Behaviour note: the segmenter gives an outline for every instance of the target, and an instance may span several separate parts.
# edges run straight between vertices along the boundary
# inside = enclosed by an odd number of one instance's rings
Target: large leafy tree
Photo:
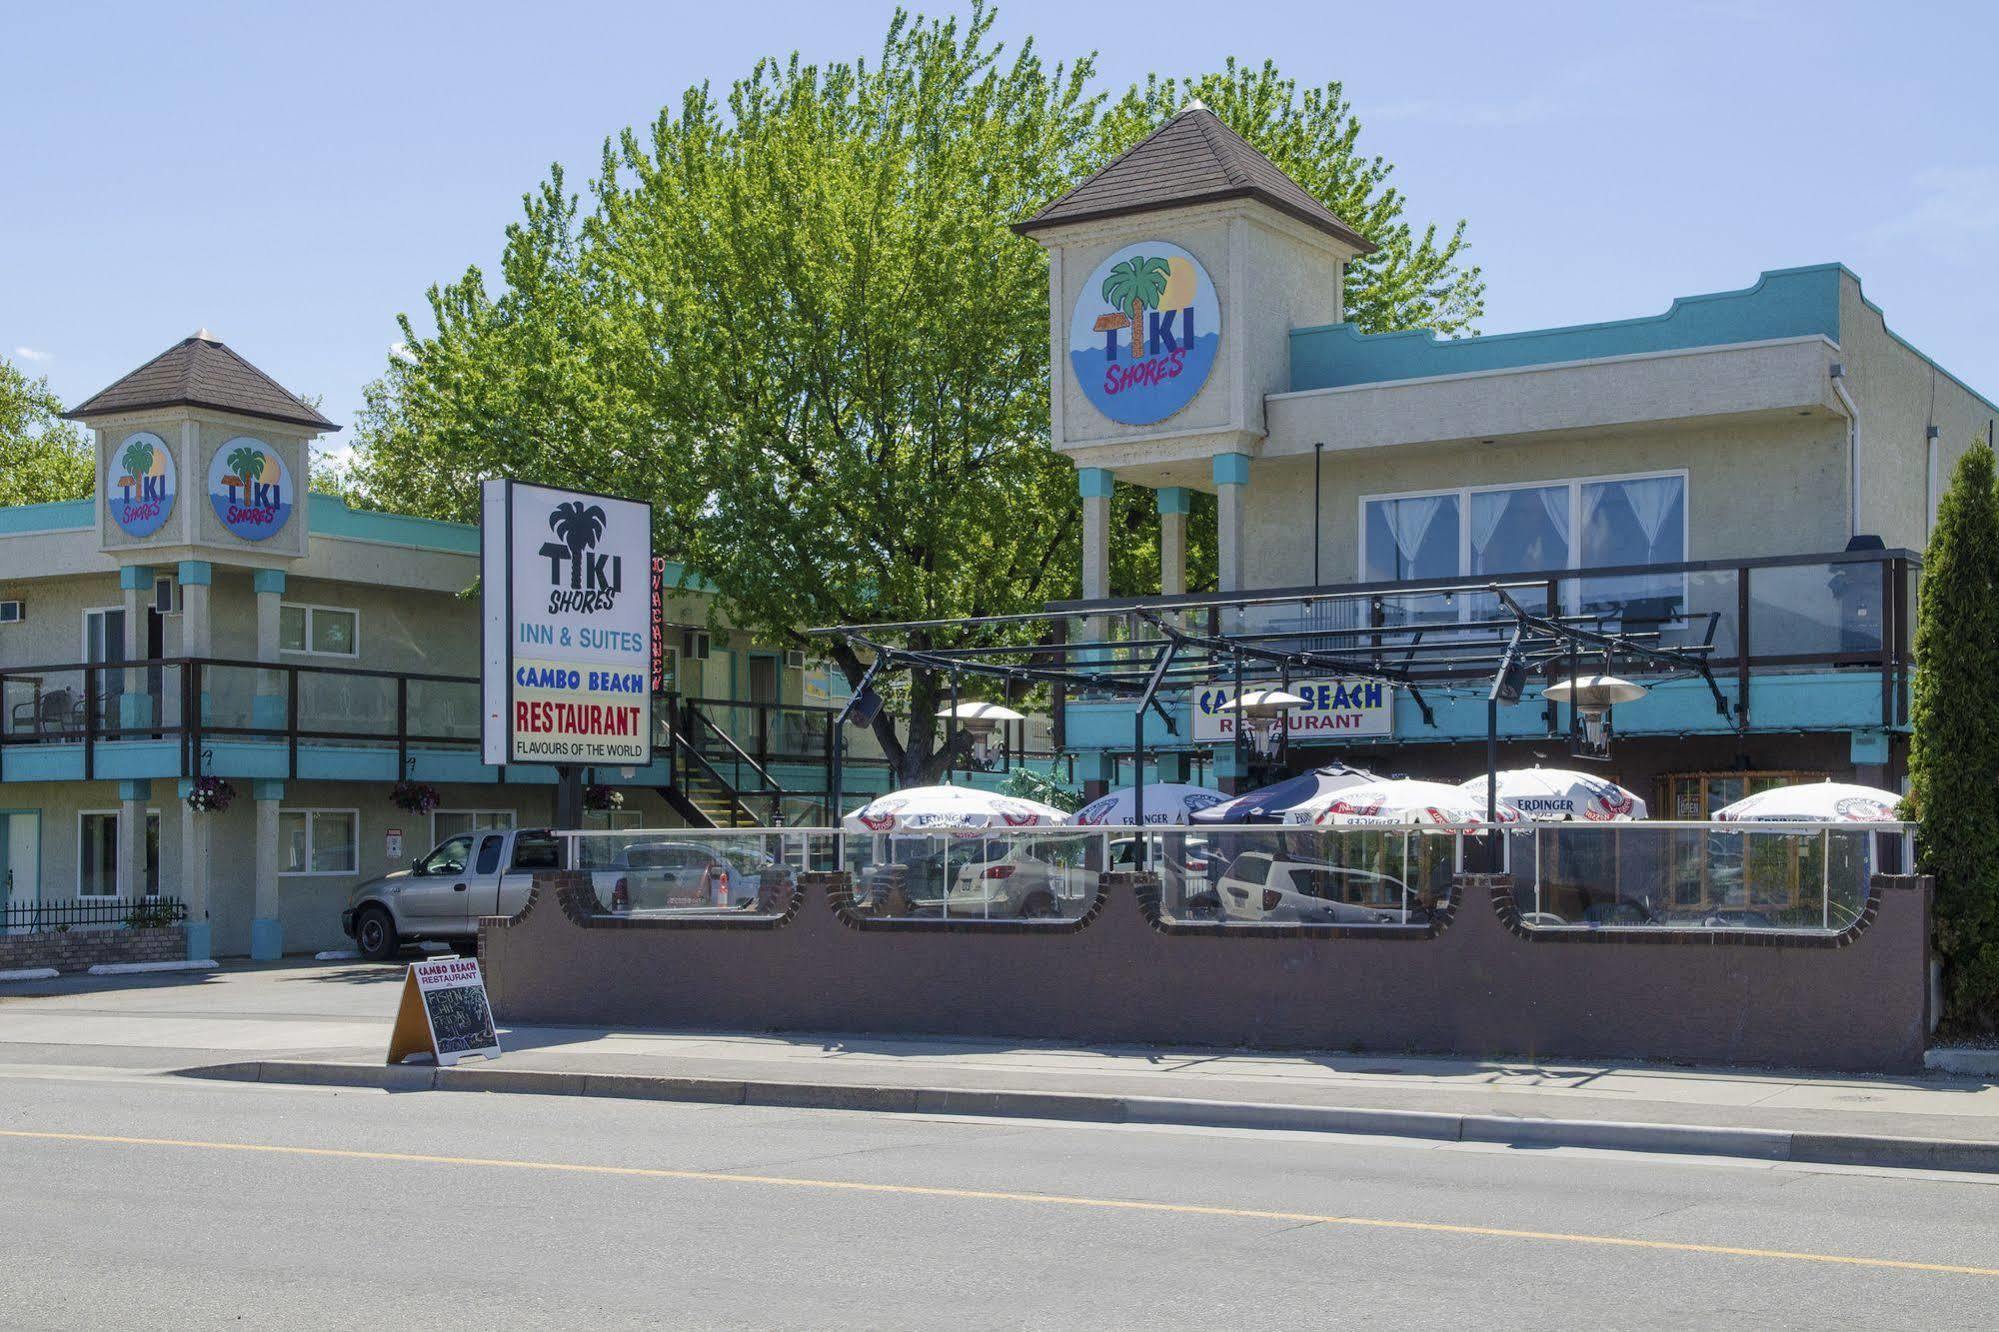
[[[667,546],[718,587],[726,616],[770,642],[793,641],[803,625],[947,619],[1021,611],[1076,592],[1080,517],[1072,466],[1047,446],[1049,336],[1044,255],[1007,228],[1178,108],[1180,84],[1155,79],[1114,104],[1092,89],[1092,61],[1048,66],[1031,43],[1010,53],[992,38],[993,13],[980,5],[963,22],[894,17],[877,61],[820,65],[766,59],[721,97],[696,87],[648,128],[608,142],[586,213],[555,169],[508,231],[498,295],[476,269],[430,293],[431,335],[403,319],[403,342],[360,415],[353,483],[367,501],[440,516],[471,517],[479,476],[504,474],[652,498]],[[1477,311],[1477,276],[1455,268],[1462,236],[1443,247],[1409,238],[1383,165],[1357,156],[1356,125],[1333,89],[1300,95],[1269,68],[1254,76],[1230,67],[1192,85],[1239,130],[1403,258],[1366,270],[1368,327],[1392,316],[1462,330]],[[903,781],[928,780],[939,770],[938,681],[917,677],[875,728]],[[1157,586],[1156,524],[1149,492],[1124,488],[1115,520],[1130,535],[1113,570],[1117,591]],[[1189,585],[1213,585],[1212,505],[1195,511]],[[1157,298],[1140,272],[1120,302],[1139,310]],[[852,682],[865,665],[844,643],[832,651]],[[934,647],[948,635],[925,630],[911,644]]]
[[[1939,948],[1946,962],[1946,1016],[1958,1030],[1989,1031],[1999,1026],[1999,842],[1999,508],[1993,450],[1978,442],[1961,458],[1941,502],[1925,556],[1914,647],[1918,665],[1911,691],[1910,801],[1920,819],[1917,844],[1919,867],[1936,877],[1936,924]]]
[[[54,502],[88,497],[94,490],[94,461],[90,441],[80,427],[61,419],[62,405],[44,377],[30,378],[9,360],[0,357],[0,506]]]

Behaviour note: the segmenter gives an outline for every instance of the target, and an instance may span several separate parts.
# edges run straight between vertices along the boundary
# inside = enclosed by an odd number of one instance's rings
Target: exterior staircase
[[[678,712],[673,729],[673,782],[663,793],[668,802],[691,826],[717,828],[766,827],[788,793],[758,762],[690,701]]]

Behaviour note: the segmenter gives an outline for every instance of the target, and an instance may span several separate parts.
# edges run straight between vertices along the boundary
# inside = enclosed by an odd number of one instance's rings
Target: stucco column
[[[275,960],[283,955],[283,941],[279,897],[279,812],[286,786],[282,781],[259,780],[252,783],[255,802],[254,907],[251,929],[251,957],[255,960]]]
[[[253,580],[256,602],[257,658],[261,663],[280,661],[279,642],[280,605],[286,586],[286,576],[283,570],[264,569],[255,571]],[[260,729],[282,730],[287,722],[285,678],[281,671],[258,671],[257,691],[252,712],[253,725]]]
[[[1186,592],[1186,538],[1192,493],[1188,488],[1168,487],[1156,491],[1156,501],[1160,522],[1160,544],[1161,594],[1178,595]]]
[[[208,815],[198,813],[187,806],[186,799],[192,787],[192,779],[184,779],[179,783],[181,864],[177,894],[185,904],[187,914],[186,927],[187,956],[191,960],[203,960],[212,957],[212,927],[209,912],[208,850]]]
[[[146,835],[148,810],[151,794],[151,782],[143,780],[124,780],[119,783],[120,809],[117,825],[115,881],[117,895],[122,898],[140,898],[147,890],[146,858],[147,844]]]
[[[211,599],[212,567],[208,561],[181,561],[176,570],[181,603],[179,655],[185,658],[207,658],[212,653],[212,628]],[[207,683],[204,679],[203,691],[204,717]]]
[[[1212,458],[1212,478],[1217,488],[1218,502],[1217,540],[1218,546],[1218,581],[1220,591],[1243,591],[1243,565],[1244,511],[1250,468],[1249,455],[1239,453],[1224,453]]]
[[[1082,561],[1081,580],[1082,594],[1085,599],[1099,599],[1109,596],[1109,539],[1110,507],[1114,486],[1114,474],[1107,469],[1081,468],[1078,472],[1078,484],[1083,506]]]
[[[124,623],[123,648],[125,661],[136,661],[147,657],[147,637],[154,575],[150,566],[128,565],[119,570]],[[154,721],[154,701],[146,692],[146,671],[140,668],[124,670],[117,712],[111,721],[119,727],[145,727]],[[99,681],[100,693],[112,683],[106,678]]]

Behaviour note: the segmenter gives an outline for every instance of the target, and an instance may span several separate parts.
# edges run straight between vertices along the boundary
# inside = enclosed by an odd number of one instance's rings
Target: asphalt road
[[[1305,1135],[1076,1126],[460,1093],[398,1094],[225,1084],[103,1070],[0,1070],[0,1197],[7,1241],[0,1269],[0,1324],[10,1327],[419,1324],[423,1326],[1128,1327],[1476,1322],[1481,1328],[1572,1326],[1989,1327],[1999,1296],[1999,1180],[1566,1151],[1537,1152]]]

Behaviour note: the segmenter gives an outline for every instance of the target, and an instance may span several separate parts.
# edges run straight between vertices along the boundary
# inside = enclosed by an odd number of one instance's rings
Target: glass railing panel
[[[835,834],[822,829],[738,829],[716,830],[674,829],[565,833],[567,865],[591,875],[601,916],[662,919],[779,916],[789,911],[799,872],[830,867],[838,853]]]
[[[474,681],[438,681],[411,679],[407,686],[408,728],[410,734],[437,739],[477,741],[481,735],[480,686]]]
[[[1334,829],[1231,825],[1210,829],[1148,830],[1143,840],[1143,868],[1160,878],[1162,915],[1171,920],[1206,921],[1230,925],[1336,925],[1361,927],[1427,925],[1436,907],[1448,901],[1453,877],[1462,858],[1457,835],[1410,828]],[[1140,869],[1140,839],[1133,830],[1110,830],[1112,863],[1119,869]]]
[[[846,869],[853,881],[855,911],[886,918],[970,922],[1078,919],[1097,898],[1108,839],[1097,829],[1018,829],[1006,830],[867,835],[849,833],[842,838]]]
[[[1871,562],[1841,562],[1752,568],[1749,572],[1751,653],[1754,657],[1852,654],[1861,660],[1880,653],[1883,643],[1884,610],[1882,565]]]
[[[351,737],[373,744],[392,743],[398,731],[397,681],[391,677],[349,674],[341,672],[298,671],[296,729],[307,733],[318,732],[333,737]]]

